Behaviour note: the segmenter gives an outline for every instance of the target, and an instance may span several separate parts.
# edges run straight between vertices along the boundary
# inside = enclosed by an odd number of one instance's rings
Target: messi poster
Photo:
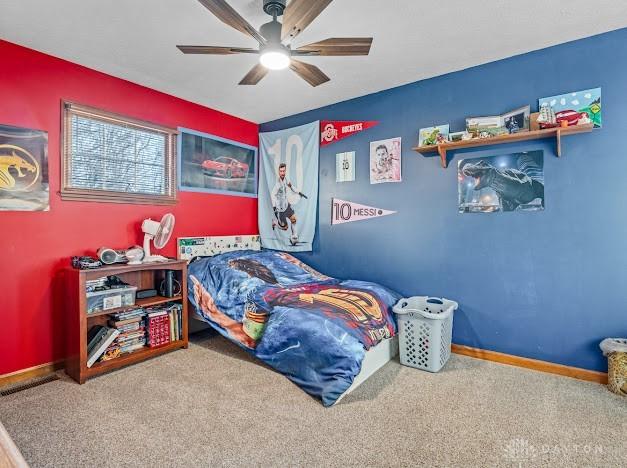
[[[260,175],[258,195],[259,230],[262,246],[270,249],[288,251],[311,251],[316,225],[316,213],[318,194],[319,123],[319,122],[314,122],[302,126],[273,132],[260,133]]]

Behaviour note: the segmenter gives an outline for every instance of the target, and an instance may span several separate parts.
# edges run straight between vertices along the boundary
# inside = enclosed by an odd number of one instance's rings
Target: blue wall
[[[318,120],[381,120],[381,125],[321,149],[320,170],[319,226],[313,252],[299,257],[327,274],[343,278],[364,279],[379,282],[406,295],[434,295],[455,299],[461,304],[454,320],[454,343],[585,368],[606,371],[606,363],[597,345],[607,336],[627,336],[627,28],[385,91],[264,124],[260,131],[272,131]],[[538,97],[602,86],[603,100],[603,129],[563,139],[563,158],[556,158],[553,140],[535,141],[456,152],[447,170],[441,168],[438,157],[424,157],[410,149],[416,145],[418,128],[450,122],[452,131],[463,130],[466,116],[498,114],[528,104],[536,111]],[[544,150],[546,211],[487,214],[458,214],[456,167],[458,159],[538,149]],[[402,183],[369,185],[368,142],[399,136],[403,137]],[[398,211],[396,215],[330,227],[332,197]],[[356,150],[356,182],[335,183],[335,153]]]

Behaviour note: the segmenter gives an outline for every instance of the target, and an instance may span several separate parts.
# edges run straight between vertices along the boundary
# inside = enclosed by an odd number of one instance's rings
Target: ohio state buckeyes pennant
[[[332,218],[331,223],[332,225],[368,219],[380,217],[396,213],[396,211],[391,211],[343,200],[339,199],[332,199]]]
[[[321,126],[320,130],[321,138],[320,142],[321,146],[325,146],[372,127],[376,126],[380,122],[376,121],[321,121]]]

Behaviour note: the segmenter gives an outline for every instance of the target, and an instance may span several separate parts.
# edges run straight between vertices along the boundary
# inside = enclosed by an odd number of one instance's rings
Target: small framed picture
[[[179,190],[183,191],[202,192],[251,197],[257,198],[257,148],[215,136],[179,127],[178,150],[178,164]]]
[[[402,155],[401,146],[401,137],[384,140],[376,141],[370,143],[370,183],[375,184],[391,182],[401,182],[401,159]]]
[[[444,125],[440,125],[431,127],[423,128],[419,130],[419,140],[418,145],[419,147],[435,145],[444,142],[449,141],[449,124]]]
[[[355,180],[355,152],[336,153],[336,182],[350,182]]]
[[[465,138],[466,135],[470,136],[469,135],[467,131],[462,131],[458,132],[454,132],[449,134],[449,141],[452,142],[458,142],[469,138]]]
[[[470,117],[466,119],[466,130],[475,138],[479,137],[482,138],[486,138],[508,133],[503,124],[502,116],[486,116],[484,117]]]
[[[510,134],[521,132],[529,131],[530,113],[530,106],[528,105],[514,110],[502,115],[503,122],[503,126],[507,129]]]

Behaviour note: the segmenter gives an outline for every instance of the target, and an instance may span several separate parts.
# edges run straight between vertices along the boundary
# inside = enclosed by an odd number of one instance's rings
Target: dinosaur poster
[[[544,190],[543,151],[533,151],[473,159],[466,159],[458,162],[459,213],[519,211],[534,211],[543,210],[545,205]]]
[[[0,211],[49,211],[49,194],[47,149],[48,139],[47,132],[22,128],[0,125]]]

